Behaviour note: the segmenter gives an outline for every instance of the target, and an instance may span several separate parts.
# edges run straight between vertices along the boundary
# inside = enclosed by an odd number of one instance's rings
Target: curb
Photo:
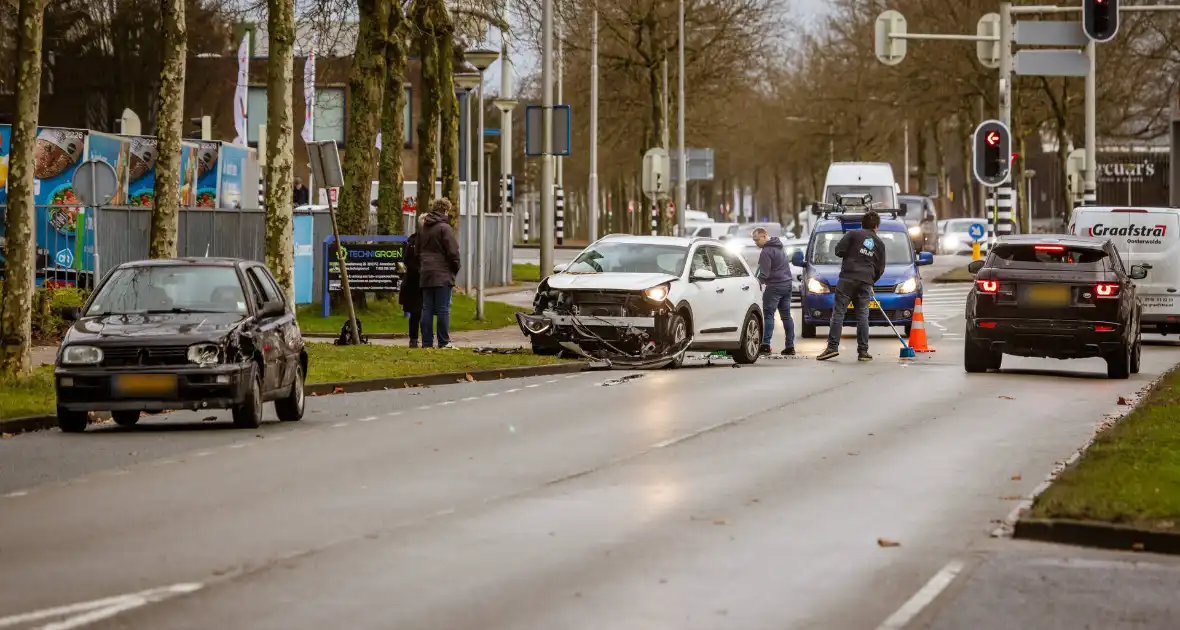
[[[305,387],[306,395],[319,396],[336,394],[357,393],[398,389],[448,385],[457,383],[485,381],[578,373],[589,369],[589,362],[569,362],[549,365],[516,367],[510,368],[379,379],[311,384]],[[0,421],[0,433],[17,434],[51,429],[57,426],[56,416],[48,415],[13,419]],[[106,418],[100,416],[91,418],[90,424],[103,422]]]
[[[307,395],[318,396],[346,393],[357,393],[397,389],[448,385],[458,383],[577,373],[588,369],[589,362],[571,362],[548,365],[516,367],[509,368],[377,379],[331,383],[319,383],[306,386]]]
[[[1014,539],[1037,541],[1116,550],[1131,550],[1175,555],[1180,553],[1180,533],[1146,530],[1110,523],[1061,519],[1023,519],[1016,522],[1013,534]]]

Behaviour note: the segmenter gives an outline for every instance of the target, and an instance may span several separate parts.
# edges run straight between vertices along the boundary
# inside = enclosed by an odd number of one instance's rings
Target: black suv
[[[1141,307],[1133,280],[1145,278],[1147,271],[1138,265],[1127,270],[1112,242],[1106,239],[1044,235],[1026,235],[1002,238],[984,260],[970,263],[969,270],[977,276],[966,303],[965,370],[974,373],[1000,368],[1002,355],[1064,359],[1100,357],[1106,359],[1109,378],[1124,379],[1139,371],[1141,348],[1140,316]]]

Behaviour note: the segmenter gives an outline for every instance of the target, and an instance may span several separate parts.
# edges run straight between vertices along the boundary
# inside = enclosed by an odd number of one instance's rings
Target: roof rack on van
[[[875,208],[870,194],[854,194],[850,195],[839,195],[835,204],[823,202],[817,202],[812,205],[812,214],[826,219],[833,215],[837,215],[841,218],[851,219],[861,217],[870,210],[876,211],[880,214],[890,214],[895,219],[905,214],[903,210],[895,209]]]

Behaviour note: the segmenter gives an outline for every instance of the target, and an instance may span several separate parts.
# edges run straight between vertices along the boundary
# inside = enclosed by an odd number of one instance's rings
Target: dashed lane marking
[[[963,561],[953,560],[930,579],[921,589],[879,626],[876,630],[902,630],[926,608],[944,590],[952,583],[955,578],[964,568]]]
[[[16,491],[10,492],[4,495],[3,498],[17,498],[26,496],[30,493],[25,490]]]
[[[347,423],[342,422],[340,423],[333,424],[331,428],[342,428],[347,426]]]
[[[199,590],[203,585],[199,583],[182,583],[169,586],[141,591],[133,593],[51,608],[0,618],[0,629],[7,628],[60,618],[64,619],[41,626],[36,630],[72,630],[93,624],[146,605],[162,601],[169,598],[188,594]]]

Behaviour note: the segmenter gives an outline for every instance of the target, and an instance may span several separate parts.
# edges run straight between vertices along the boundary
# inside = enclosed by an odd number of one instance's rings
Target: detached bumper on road
[[[1124,327],[1116,322],[1104,322],[1057,320],[1023,320],[978,318],[968,321],[968,343],[985,344],[993,351],[1019,356],[1042,358],[1068,359],[1101,357],[1122,350]]]
[[[68,411],[161,411],[179,409],[227,409],[244,402],[250,390],[250,366],[234,364],[205,368],[196,366],[163,370],[113,370],[91,367],[59,367],[54,371],[58,407]],[[175,389],[168,393],[141,395],[122,395],[116,385],[116,379],[151,375],[170,375],[175,377]]]

